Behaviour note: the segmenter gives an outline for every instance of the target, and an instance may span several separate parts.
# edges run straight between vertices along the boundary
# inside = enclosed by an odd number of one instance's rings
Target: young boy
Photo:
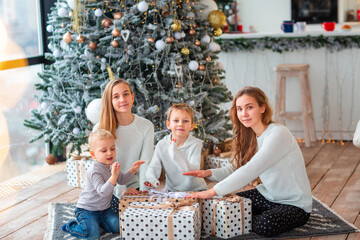
[[[91,134],[89,138],[90,153],[95,160],[93,165],[86,173],[86,185],[79,198],[75,211],[76,220],[70,220],[67,224],[63,225],[62,230],[69,233],[73,236],[81,238],[92,239],[99,239],[102,227],[106,232],[119,233],[119,217],[114,211],[110,209],[110,203],[116,183],[121,184],[125,184],[132,179],[144,161],[136,161],[127,173],[120,173],[120,163],[114,162],[116,154],[115,144],[113,135],[105,129],[99,129]]]
[[[155,187],[159,186],[159,178],[161,173],[162,167],[165,169],[166,179],[166,185],[170,191],[197,191],[206,190],[207,186],[204,179],[200,178],[185,176],[181,174],[190,170],[190,169],[199,170],[200,166],[202,145],[202,141],[189,134],[194,127],[194,113],[192,108],[186,103],[181,103],[177,104],[174,104],[168,109],[166,125],[172,132],[157,143],[153,157],[148,167],[146,174],[146,178],[148,182],[144,184],[149,187]]]

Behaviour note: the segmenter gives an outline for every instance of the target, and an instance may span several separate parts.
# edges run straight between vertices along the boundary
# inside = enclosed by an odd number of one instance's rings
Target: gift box
[[[86,171],[93,165],[94,161],[93,159],[89,159],[88,157],[79,157],[81,158],[76,157],[72,157],[66,161],[67,181],[67,183],[69,186],[85,188],[86,178]]]
[[[213,155],[209,155],[206,157],[205,164],[205,169],[209,169],[220,168],[225,166],[229,164],[231,160],[231,158],[222,158],[218,156]]]
[[[178,202],[155,203],[151,202],[132,202],[120,217],[120,234],[123,239],[179,239],[183,240],[194,239],[200,239],[201,229],[201,220],[199,204],[189,198]]]
[[[184,200],[185,196],[190,194],[190,192],[187,193],[183,192],[168,192],[166,186],[165,188],[160,191],[159,191],[152,189],[147,193],[142,193],[137,195],[133,195],[123,196],[119,199],[119,213],[120,217],[121,215],[127,208],[132,202],[146,202],[144,203],[153,202],[159,203],[164,202],[178,202],[182,200]],[[191,199],[199,204],[200,200],[198,199]]]
[[[251,200],[235,195],[223,198],[204,199],[202,208],[203,212],[203,232],[206,234],[216,235],[218,237],[226,239],[233,237],[250,233],[252,228],[252,219]]]

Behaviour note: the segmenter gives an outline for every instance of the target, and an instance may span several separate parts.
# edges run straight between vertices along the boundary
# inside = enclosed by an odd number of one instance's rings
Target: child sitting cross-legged
[[[144,184],[149,187],[159,187],[159,178],[161,174],[162,168],[164,168],[166,177],[166,184],[170,192],[171,191],[196,191],[207,190],[206,180],[190,176],[185,176],[181,173],[187,172],[187,169],[200,169],[201,153],[203,145],[201,140],[194,137],[189,133],[194,127],[194,111],[187,103],[179,103],[178,104],[174,104],[167,110],[167,118],[166,125],[172,132],[157,143],[153,157],[148,167],[146,174],[146,178],[148,182]]]
[[[127,173],[120,173],[120,163],[114,162],[116,154],[115,144],[113,135],[105,129],[99,129],[92,133],[89,138],[90,153],[95,160],[93,165],[86,173],[86,185],[80,196],[76,206],[75,213],[76,220],[70,220],[67,224],[63,225],[62,230],[69,233],[73,236],[85,239],[99,239],[101,232],[101,228],[108,232],[119,233],[119,216],[110,207],[110,202],[112,198],[113,190],[116,184],[125,184],[133,178],[144,161],[136,161]]]

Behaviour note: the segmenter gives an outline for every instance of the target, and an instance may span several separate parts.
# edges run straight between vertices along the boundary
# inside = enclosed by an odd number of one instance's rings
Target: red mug
[[[336,23],[334,22],[326,22],[322,23],[321,27],[327,31],[333,31],[335,28]]]

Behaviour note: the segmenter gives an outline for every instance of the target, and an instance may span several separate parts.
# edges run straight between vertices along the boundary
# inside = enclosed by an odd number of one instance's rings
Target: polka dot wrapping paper
[[[132,202],[129,207],[125,210],[120,219],[121,225],[121,234],[124,239],[172,239],[176,240],[179,239],[183,240],[200,239],[201,229],[201,215],[198,203],[192,203],[191,207],[197,210],[176,210],[172,217],[172,226],[173,236],[169,236],[171,233],[171,226],[169,226],[168,217],[172,210],[171,208],[153,209],[136,208],[130,206],[159,206],[159,203],[139,202]]]
[[[147,193],[143,193],[135,196],[131,195],[127,196],[122,196],[119,200],[119,214],[121,215],[127,208],[132,202],[157,202],[158,198],[156,197],[151,198],[151,196]],[[171,202],[178,202],[184,199],[181,198],[177,198],[179,199],[173,198],[167,198],[166,201]],[[192,199],[195,201],[199,203],[200,200],[198,199]]]
[[[212,155],[207,155],[205,159],[205,169],[209,169],[220,168],[226,166],[226,165],[230,164],[230,162],[231,158],[222,158],[218,156]]]
[[[203,232],[206,234],[211,234],[224,239],[246,234],[251,233],[252,225],[252,214],[251,201],[250,199],[242,198],[243,203],[243,207],[241,206],[241,202],[231,202],[224,200],[219,201],[219,198],[212,198],[203,200]],[[216,204],[215,217],[215,221],[213,221],[214,216],[213,214],[214,204]]]
[[[67,183],[69,186],[85,188],[86,176],[86,171],[93,165],[94,161],[95,160],[89,159],[85,159],[75,160],[72,158],[68,159],[67,159],[66,163],[67,179]]]

